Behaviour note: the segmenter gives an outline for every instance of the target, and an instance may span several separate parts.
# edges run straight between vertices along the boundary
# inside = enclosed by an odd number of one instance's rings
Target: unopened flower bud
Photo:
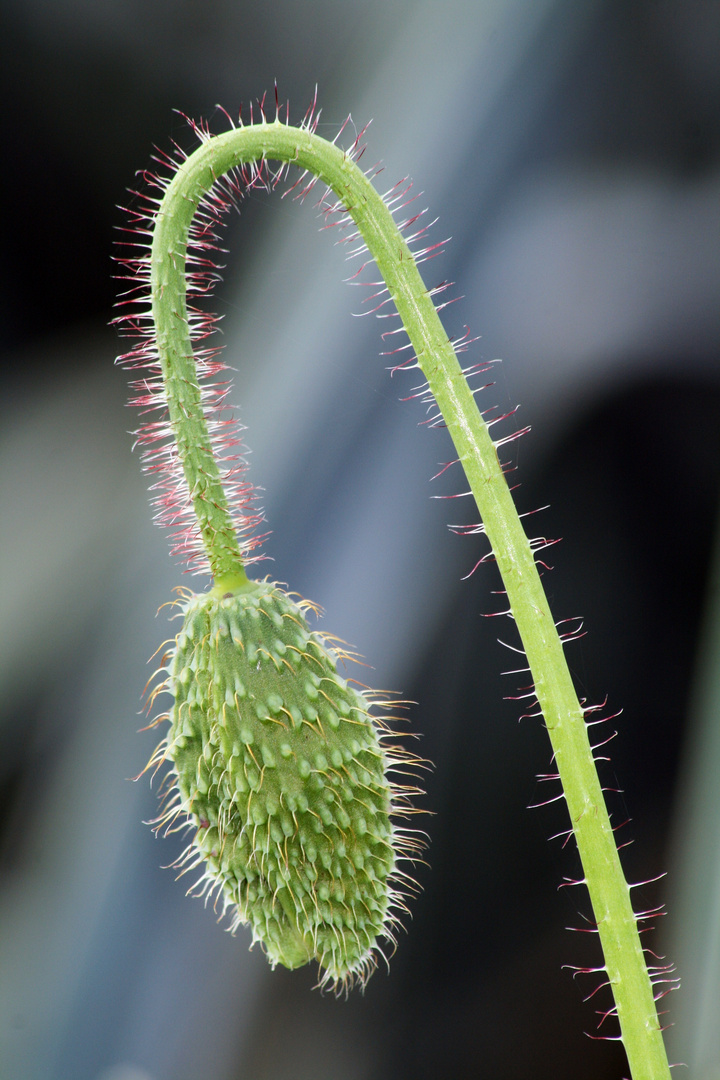
[[[184,623],[169,662],[166,688],[173,694],[169,732],[159,752],[172,766],[175,787],[159,823],[170,828],[187,821],[195,834],[179,865],[189,868],[202,865],[201,892],[215,895],[232,914],[232,928],[248,922],[272,962],[295,968],[314,959],[320,963],[323,983],[343,986],[369,977],[380,938],[394,940],[395,908],[402,906],[397,861],[421,846],[392,822],[391,813],[406,811],[405,800],[415,789],[398,788],[387,779],[392,764],[413,760],[406,752],[382,745],[389,728],[369,712],[369,700],[337,672],[338,649],[307,625],[307,603],[295,601],[274,583],[252,582],[234,593],[193,595],[184,603]]]

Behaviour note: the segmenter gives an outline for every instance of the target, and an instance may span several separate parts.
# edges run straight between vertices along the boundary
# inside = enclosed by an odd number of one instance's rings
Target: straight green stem
[[[332,189],[353,219],[384,278],[433,395],[441,411],[476,500],[502,578],[524,648],[552,746],[585,875],[633,1080],[669,1080],[669,1069],[655,1003],[627,883],[624,876],[589,741],[584,712],[578,700],[530,546],[517,513],[492,440],[410,252],[382,199],[348,154],[314,134],[276,121],[238,128],[208,140],[179,167],[160,208],[153,243],[153,298],[159,349],[166,378],[171,421],[215,578],[244,572],[200,404],[185,306],[184,265],[189,225],[199,202],[218,178],[235,167],[265,158],[294,164],[311,173]]]

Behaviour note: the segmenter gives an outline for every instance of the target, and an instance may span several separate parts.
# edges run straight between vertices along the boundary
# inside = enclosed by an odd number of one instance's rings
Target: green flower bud
[[[272,963],[294,968],[316,959],[321,967],[321,984],[348,988],[357,978],[363,985],[375,967],[379,938],[394,942],[398,908],[404,909],[403,895],[415,885],[398,867],[398,860],[418,854],[423,840],[397,827],[392,815],[409,813],[408,800],[418,789],[390,783],[388,770],[418,761],[401,748],[384,745],[390,728],[369,712],[370,697],[347,683],[337,672],[336,660],[349,657],[336,643],[310,629],[305,616],[312,605],[292,600],[276,583],[250,582],[232,592],[188,596],[183,603],[184,622],[168,661],[164,686],[175,699],[168,715],[171,726],[152,763],[170,762],[173,785],[158,826],[169,830],[191,825],[194,838],[177,864],[185,871],[201,865],[200,893],[214,896],[232,916],[232,929],[248,922]]]

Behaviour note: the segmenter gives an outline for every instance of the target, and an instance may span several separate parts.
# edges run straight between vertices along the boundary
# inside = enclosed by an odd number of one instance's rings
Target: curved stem
[[[388,287],[423,372],[445,420],[474,495],[499,568],[529,664],[567,802],[604,953],[607,976],[614,995],[623,1041],[634,1080],[669,1080],[669,1070],[653,994],[634,915],[590,745],[583,710],[576,695],[530,545],[521,524],[491,438],[408,247],[382,199],[348,154],[312,133],[274,121],[236,129],[208,140],[178,168],[159,209],[152,251],[152,298],[172,423],[214,574],[221,577],[244,572],[201,411],[185,309],[184,262],[190,224],[195,210],[216,179],[237,166],[266,159],[292,163],[314,175],[332,189],[355,222]]]
[[[170,424],[216,586],[241,586],[247,581],[239,546],[206,422],[193,352],[186,297],[186,260],[189,232],[194,214],[202,197],[210,188],[216,177],[204,170],[197,184],[193,169],[188,176],[181,170],[172,178],[157,214],[151,246],[151,297],[157,349],[163,373]]]

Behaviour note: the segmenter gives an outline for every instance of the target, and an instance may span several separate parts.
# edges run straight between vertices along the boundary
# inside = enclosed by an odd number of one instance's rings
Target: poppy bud
[[[215,895],[232,914],[232,928],[248,922],[272,963],[294,968],[316,959],[322,971],[321,982],[337,987],[365,981],[374,968],[378,938],[393,938],[397,907],[402,905],[397,860],[420,846],[390,820],[412,790],[396,788],[386,775],[396,762],[413,760],[404,750],[382,746],[389,728],[370,713],[368,698],[339,675],[336,661],[347,655],[307,625],[308,602],[297,602],[274,583],[250,582],[234,593],[191,595],[184,603],[184,623],[168,665],[165,688],[171,692],[170,727],[160,758],[172,763],[173,793],[158,825],[174,828],[179,821],[194,828],[194,838],[178,864],[188,869],[202,864],[201,893]]]

